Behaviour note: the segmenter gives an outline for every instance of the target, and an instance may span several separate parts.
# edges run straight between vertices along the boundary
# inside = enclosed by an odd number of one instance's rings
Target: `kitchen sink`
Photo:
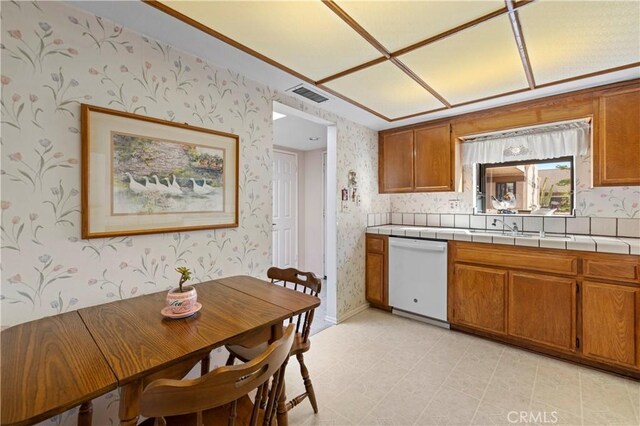
[[[575,237],[574,236],[556,235],[546,235],[543,237],[539,237],[538,235],[538,238],[546,240],[566,241],[574,241]]]
[[[467,232],[474,234],[482,234],[501,235],[507,235],[507,233],[502,231],[503,230],[486,230],[476,229],[472,229]]]
[[[534,238],[546,240],[565,241],[572,241],[575,239],[573,236],[559,235],[549,235],[541,236],[537,233],[523,233],[519,231],[515,236],[511,231],[494,230],[490,230],[472,229],[467,231],[468,233],[473,234],[483,235],[498,236],[513,237],[524,238]]]
[[[537,235],[531,234],[525,234],[519,231],[515,236],[511,231],[493,230],[480,230],[472,229],[467,232],[474,234],[489,235],[495,236],[518,237],[524,237],[526,238],[535,236]]]

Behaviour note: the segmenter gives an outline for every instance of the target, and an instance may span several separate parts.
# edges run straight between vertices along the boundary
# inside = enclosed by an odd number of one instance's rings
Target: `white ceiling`
[[[274,145],[290,148],[302,151],[308,151],[325,148],[327,144],[327,124],[324,124],[318,120],[311,121],[309,116],[302,112],[278,103],[274,103],[273,110],[286,116],[273,121],[273,133],[274,137],[273,141]],[[315,142],[309,138],[318,138]]]
[[[445,37],[438,34],[505,7],[504,3],[496,1],[432,2],[380,1],[348,2],[340,0],[336,4],[374,38],[373,42],[357,32],[328,7],[319,1],[293,2],[261,1],[224,2],[203,1],[165,2],[208,27],[293,71],[288,73],[224,42],[155,8],[138,1],[80,1],[73,4],[221,66],[240,72],[249,78],[283,91],[302,83],[330,98],[319,106],[376,130],[384,129],[617,81],[640,77],[640,67],[627,68],[552,85],[547,83],[640,62],[640,9],[637,1],[598,2],[588,1],[558,2],[542,0],[519,7],[518,12],[533,74],[539,87],[530,91],[507,14],[503,13]],[[379,63],[333,78],[321,84],[350,102],[314,87],[313,83],[377,58]],[[435,35],[437,40],[409,51],[400,51],[390,60],[381,55],[385,49],[392,52]]]

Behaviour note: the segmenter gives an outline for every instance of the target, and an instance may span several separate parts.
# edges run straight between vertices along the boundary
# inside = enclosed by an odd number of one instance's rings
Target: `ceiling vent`
[[[288,90],[312,101],[317,103],[321,103],[330,99],[302,85],[298,85]]]

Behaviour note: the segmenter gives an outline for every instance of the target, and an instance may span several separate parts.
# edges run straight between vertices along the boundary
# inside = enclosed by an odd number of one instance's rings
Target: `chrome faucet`
[[[496,227],[498,222],[502,223],[503,225],[503,230],[505,226],[509,232],[510,230],[512,236],[517,236],[519,230],[516,222],[513,222],[512,226],[509,225],[503,221],[499,219],[495,218],[493,221],[492,226]]]

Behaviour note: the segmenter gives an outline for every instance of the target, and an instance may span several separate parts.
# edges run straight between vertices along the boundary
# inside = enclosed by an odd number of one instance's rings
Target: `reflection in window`
[[[530,160],[506,163],[490,164],[479,164],[477,170],[477,211],[486,213],[505,214],[564,215],[572,215],[574,203],[573,157],[563,157],[554,159],[540,160]]]
[[[517,191],[515,182],[496,182],[495,185],[496,190],[495,191],[495,197],[500,200],[503,200],[506,193],[509,192],[515,196]]]

